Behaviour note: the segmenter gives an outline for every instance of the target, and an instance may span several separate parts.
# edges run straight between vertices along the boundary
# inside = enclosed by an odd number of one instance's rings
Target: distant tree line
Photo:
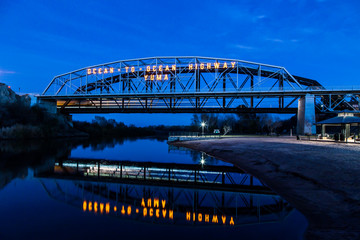
[[[279,134],[288,133],[292,129],[294,130],[296,126],[296,116],[290,117],[292,118],[286,120],[282,120],[277,116],[273,116],[269,114],[240,113],[238,114],[229,114],[225,115],[213,114],[194,114],[191,120],[191,131],[200,131],[202,121],[206,124],[206,133],[213,133],[216,128],[222,133],[227,131],[232,133],[241,134]]]
[[[156,126],[138,127],[132,124],[128,126],[121,122],[117,122],[113,119],[107,119],[104,117],[99,116],[95,116],[95,118],[92,122],[74,121],[74,128],[86,133],[91,137],[100,137],[104,138],[109,137],[138,137],[149,136],[162,135],[167,136],[170,131],[189,131],[189,126],[168,126],[160,125]]]

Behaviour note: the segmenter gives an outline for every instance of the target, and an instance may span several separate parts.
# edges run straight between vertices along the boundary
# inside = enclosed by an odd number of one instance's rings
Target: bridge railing
[[[170,132],[169,135],[169,137],[199,137],[201,134],[198,132]]]

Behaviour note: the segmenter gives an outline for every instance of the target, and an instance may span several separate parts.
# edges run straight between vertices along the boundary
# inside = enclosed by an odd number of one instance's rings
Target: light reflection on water
[[[83,142],[63,145],[58,142],[48,145],[43,143],[38,146],[40,151],[35,147],[25,153],[1,148],[2,159],[1,164],[0,217],[0,239],[23,238],[30,234],[38,239],[47,239],[50,234],[54,240],[70,236],[74,238],[88,238],[92,239],[115,237],[117,232],[130,237],[144,238],[151,234],[155,234],[161,239],[206,238],[235,237],[242,236],[242,239],[301,239],[307,224],[303,216],[279,196],[269,191],[256,179],[241,172],[226,172],[223,183],[221,171],[205,170],[206,166],[231,167],[231,165],[209,157],[200,153],[183,149],[169,148],[166,142],[153,139],[139,139],[135,140],[119,140],[94,144]],[[168,163],[177,163],[182,172],[181,178],[175,174],[169,178],[162,169]],[[118,167],[122,163],[126,165],[124,160],[137,163],[131,175],[121,177]],[[115,162],[118,166],[114,167],[114,161],[103,161],[99,163],[95,162],[95,168],[85,164],[87,158],[121,160]],[[160,163],[154,168],[141,168],[148,162]],[[83,158],[82,162],[76,164],[72,159]]]

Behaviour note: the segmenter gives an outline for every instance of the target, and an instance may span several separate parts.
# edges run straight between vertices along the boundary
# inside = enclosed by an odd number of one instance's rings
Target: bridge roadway
[[[342,99],[349,95],[360,96],[360,90],[354,89],[339,89],[335,90],[325,89],[308,89],[306,90],[297,90],[247,91],[205,92],[163,93],[145,93],[101,94],[81,94],[71,95],[51,96],[43,95],[38,97],[39,100],[48,101],[56,101],[57,107],[61,112],[70,114],[81,113],[183,113],[297,113],[299,108],[292,106],[295,101],[307,95],[313,95],[318,102],[316,112],[331,112],[340,105],[350,108],[355,107]],[[229,103],[233,102],[235,99],[256,98],[260,99],[271,98],[280,98],[291,98],[291,100],[286,106],[280,107],[265,107],[253,106],[242,104],[235,107],[229,107]],[[190,99],[190,106],[182,106],[178,103],[186,99]],[[331,99],[333,98],[333,102],[329,101],[328,105],[324,105],[322,101],[324,98]],[[205,103],[213,99],[214,105],[207,107]],[[153,106],[153,101],[161,101],[162,105]],[[337,96],[343,96],[340,101]]]

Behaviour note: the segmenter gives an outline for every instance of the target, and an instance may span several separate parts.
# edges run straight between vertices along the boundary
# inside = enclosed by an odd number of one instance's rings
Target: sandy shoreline
[[[360,239],[360,145],[302,141],[298,141],[294,138],[250,138],[237,138],[179,142],[173,143],[173,145],[185,147],[201,151],[220,159],[232,163],[259,178],[306,216],[309,222],[309,226],[303,238],[308,239]]]

